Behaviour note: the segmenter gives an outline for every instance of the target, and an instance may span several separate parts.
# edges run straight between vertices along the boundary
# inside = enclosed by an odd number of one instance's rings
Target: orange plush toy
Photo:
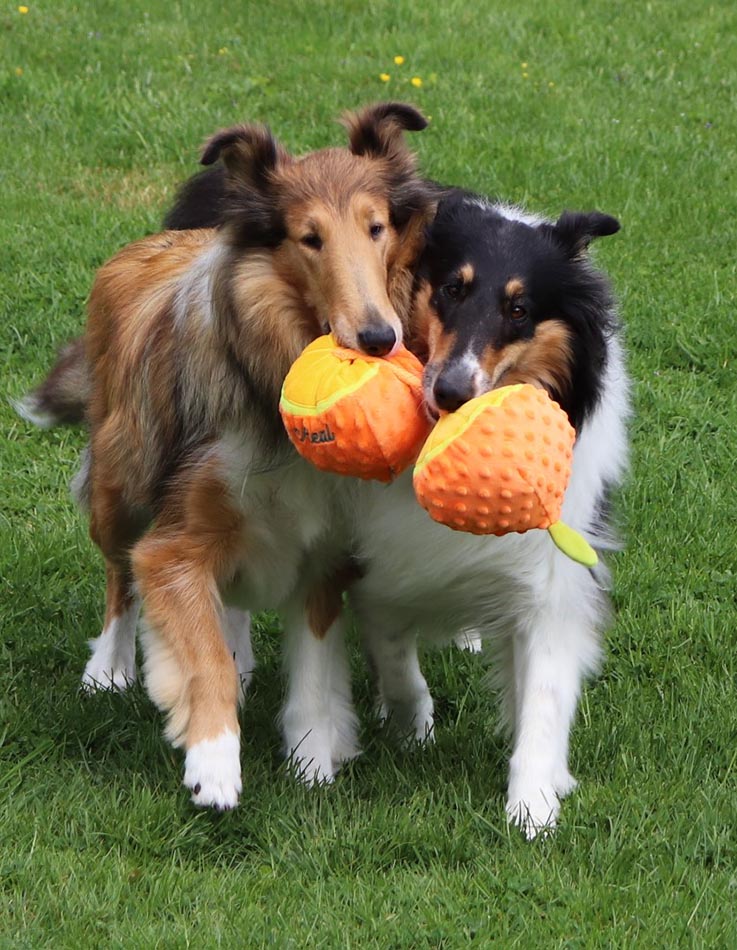
[[[403,346],[389,357],[373,357],[337,345],[330,334],[313,341],[294,363],[284,382],[279,408],[288,434],[300,454],[320,469],[344,475],[389,482],[414,461],[431,426],[422,407],[422,364]]]
[[[454,529],[479,534],[503,535],[512,532],[524,532],[532,528],[547,529],[556,545],[571,558],[589,567],[597,564],[597,555],[584,539],[560,520],[563,498],[570,476],[575,433],[565,413],[545,392],[530,385],[514,385],[494,390],[472,400],[440,420],[423,447],[415,467],[414,486],[418,501],[434,519]]]
[[[502,535],[536,528],[547,529],[556,545],[571,558],[591,568],[597,563],[597,554],[579,534],[560,521],[563,498],[570,476],[575,433],[562,409],[543,391],[529,385],[508,386],[483,394],[442,418],[428,436],[430,425],[422,406],[422,364],[403,347],[390,357],[371,357],[337,345],[331,336],[322,336],[309,345],[293,365],[284,382],[279,409],[290,438],[300,454],[317,467],[334,473],[389,482],[416,460],[413,485],[419,502],[435,520],[457,530],[479,534]]]

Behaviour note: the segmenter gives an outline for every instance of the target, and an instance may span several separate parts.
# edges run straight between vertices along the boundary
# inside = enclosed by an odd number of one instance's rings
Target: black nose
[[[381,324],[371,325],[359,332],[357,337],[359,345],[366,354],[374,356],[382,356],[390,352],[396,342],[396,334],[393,328],[389,324],[383,323]]]
[[[439,376],[435,382],[433,389],[433,395],[438,408],[451,413],[475,396],[475,390],[473,382],[466,374],[448,372]]]

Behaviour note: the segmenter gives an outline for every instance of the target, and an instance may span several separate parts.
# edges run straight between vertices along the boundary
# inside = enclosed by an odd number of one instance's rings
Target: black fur
[[[181,230],[207,228],[212,228],[221,225],[223,218],[223,208],[226,196],[226,188],[225,169],[223,165],[217,164],[196,174],[183,183],[178,190],[172,207],[164,218],[163,227],[168,230]]]
[[[454,335],[454,346],[445,363],[461,368],[464,353],[479,358],[488,346],[500,350],[516,340],[530,339],[541,322],[554,318],[565,323],[572,332],[573,361],[570,386],[550,394],[563,406],[575,428],[579,426],[597,405],[607,350],[607,338],[617,326],[612,296],[606,278],[594,269],[584,252],[592,238],[617,232],[619,225],[615,219],[595,211],[589,214],[565,212],[555,224],[532,225],[508,218],[501,209],[484,199],[458,189],[440,202],[419,266],[418,282],[427,281],[431,288],[430,303],[446,331]],[[514,315],[504,292],[508,282],[517,277],[524,283],[524,297],[518,301],[524,316]],[[472,265],[474,280],[467,286],[457,277],[464,264]],[[461,380],[453,379],[448,385],[461,386]]]

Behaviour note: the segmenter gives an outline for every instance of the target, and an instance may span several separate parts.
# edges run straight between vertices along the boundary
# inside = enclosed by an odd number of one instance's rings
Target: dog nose
[[[433,395],[438,408],[445,411],[452,412],[474,397],[475,393],[473,382],[470,378],[456,374],[446,374],[438,377],[433,388]]]
[[[394,329],[387,323],[371,325],[360,331],[357,335],[358,342],[361,348],[367,355],[376,356],[383,356],[390,352],[396,343],[396,334]]]

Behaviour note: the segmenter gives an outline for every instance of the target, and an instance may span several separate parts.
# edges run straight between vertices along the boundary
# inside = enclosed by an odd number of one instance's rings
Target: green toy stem
[[[588,568],[593,568],[598,562],[598,557],[595,551],[581,535],[562,521],[558,521],[547,529],[555,545],[568,557]]]

